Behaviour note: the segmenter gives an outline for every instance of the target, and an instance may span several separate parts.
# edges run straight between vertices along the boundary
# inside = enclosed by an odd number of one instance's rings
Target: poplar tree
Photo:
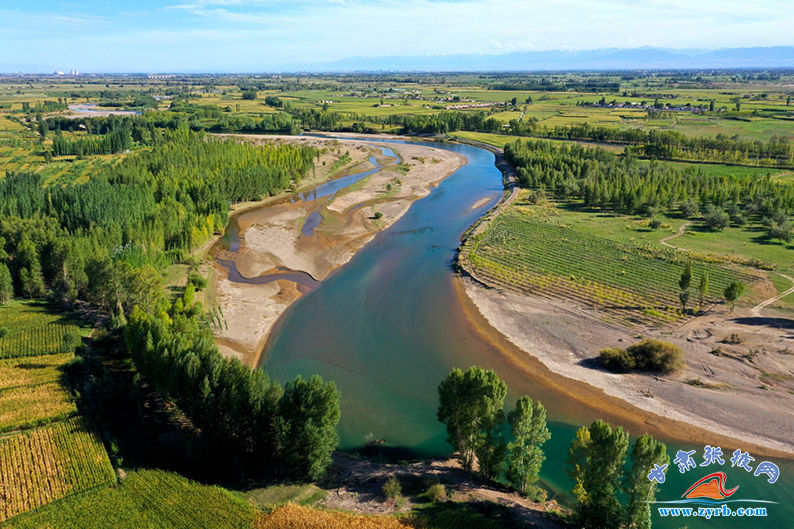
[[[661,465],[669,464],[669,457],[664,444],[647,433],[636,439],[632,448],[631,457],[632,465],[630,470],[624,475],[624,490],[628,497],[628,501],[625,511],[625,521],[627,529],[651,529],[651,519],[650,502],[654,501],[655,487],[655,482],[648,479],[648,474],[655,465]]]
[[[473,366],[464,372],[455,367],[439,387],[439,406],[437,414],[438,420],[446,425],[448,441],[460,454],[464,469],[471,471],[478,446],[484,441],[493,442],[492,429],[502,411],[507,391],[505,383],[492,371]],[[486,453],[484,449],[480,447],[480,454]]]
[[[682,306],[682,311],[686,313],[686,306],[688,302],[690,296],[689,289],[691,285],[692,273],[691,262],[687,262],[678,284],[681,290],[679,296]]]
[[[9,269],[5,263],[0,262],[0,304],[5,304],[13,299],[13,285],[11,275]]]
[[[512,428],[512,434],[513,440],[508,447],[509,452],[507,470],[507,479],[522,495],[526,495],[538,479],[540,469],[545,457],[541,446],[552,437],[546,425],[546,411],[540,401],[533,401],[529,396],[523,396],[517,402],[515,408],[508,414],[508,421]]]
[[[573,492],[577,499],[576,515],[581,526],[587,529],[613,529],[620,526],[624,516],[623,509],[618,500],[617,493],[628,448],[628,434],[620,426],[614,430],[604,421],[596,420],[588,427],[580,427],[570,447],[566,470],[575,484]]]

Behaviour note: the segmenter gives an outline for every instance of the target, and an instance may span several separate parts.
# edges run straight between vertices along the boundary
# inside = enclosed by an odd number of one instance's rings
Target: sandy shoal
[[[307,136],[244,136],[241,141],[266,142],[288,142],[315,146],[326,151],[317,163],[313,182],[326,180],[335,156],[348,151],[352,161],[333,177],[365,171],[373,167],[368,161],[371,155],[383,166],[380,170],[331,197],[310,201],[291,202],[286,196],[271,200],[263,207],[252,206],[236,214],[235,219],[240,227],[241,249],[237,252],[215,250],[215,257],[232,260],[243,277],[250,278],[285,270],[305,272],[321,282],[333,270],[345,264],[380,231],[390,226],[406,213],[413,202],[425,196],[446,177],[466,163],[464,155],[431,147],[399,143],[384,145],[393,151],[399,159],[384,155],[371,141],[355,138],[332,139]],[[247,365],[256,366],[273,325],[290,305],[301,296],[301,289],[291,282],[282,280],[261,285],[230,282],[226,269],[216,263],[214,285],[217,302],[223,314],[224,324],[215,334],[221,353],[239,358]],[[307,218],[316,211],[324,219],[311,235],[302,234],[301,229]]]

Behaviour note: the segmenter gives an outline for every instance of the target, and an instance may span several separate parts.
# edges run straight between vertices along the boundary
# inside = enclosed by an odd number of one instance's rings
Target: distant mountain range
[[[353,57],[327,62],[285,64],[278,67],[263,67],[258,71],[305,72],[428,72],[541,71],[606,70],[667,70],[765,68],[794,68],[794,46],[727,48],[719,49],[677,49],[646,47],[632,48],[612,48],[588,50],[563,50],[514,52],[505,54],[470,54],[370,57]],[[39,65],[0,63],[0,72],[52,73],[53,68]],[[183,70],[168,73],[188,72],[203,73],[188,67]],[[217,69],[204,73],[219,73]],[[258,70],[252,67],[251,72]]]
[[[762,68],[794,68],[794,46],[731,48],[713,50],[701,49],[673,49],[646,47],[624,49],[620,48],[581,50],[526,51],[495,55],[472,54],[374,57],[353,57],[331,62],[301,65],[296,65],[290,69],[315,72],[374,71],[558,71],[583,70],[646,70]]]

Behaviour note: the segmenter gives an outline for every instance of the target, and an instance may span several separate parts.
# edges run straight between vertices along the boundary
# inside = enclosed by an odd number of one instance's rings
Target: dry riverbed
[[[301,272],[311,277],[301,284],[284,278],[263,284],[230,281],[228,269],[216,261],[214,285],[215,297],[225,319],[224,327],[216,331],[217,342],[223,354],[240,358],[247,365],[255,366],[271,328],[282,313],[310,287],[313,280],[322,281],[333,270],[346,263],[381,230],[391,225],[403,215],[414,201],[427,195],[438,183],[465,163],[463,155],[435,148],[406,144],[376,144],[355,137],[336,139],[301,136],[243,136],[242,141],[265,142],[289,142],[311,145],[325,150],[316,166],[313,182],[364,172],[373,168],[368,157],[373,156],[383,168],[331,196],[313,200],[291,201],[288,195],[270,201],[263,207],[251,207],[236,214],[235,220],[239,226],[240,249],[235,252],[219,249],[214,252],[217,258],[232,261],[243,278],[254,278],[276,273]],[[337,168],[333,164],[347,151],[351,160]],[[400,159],[384,155],[377,146],[390,148]],[[305,223],[316,221],[322,219],[313,231],[303,229]]]

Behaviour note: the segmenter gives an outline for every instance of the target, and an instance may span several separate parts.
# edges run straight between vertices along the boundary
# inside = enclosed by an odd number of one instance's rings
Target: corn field
[[[17,514],[36,508],[73,493],[115,481],[115,474],[103,445],[97,434],[81,418],[73,418],[29,431],[20,432],[0,439],[0,518],[0,522]]]

